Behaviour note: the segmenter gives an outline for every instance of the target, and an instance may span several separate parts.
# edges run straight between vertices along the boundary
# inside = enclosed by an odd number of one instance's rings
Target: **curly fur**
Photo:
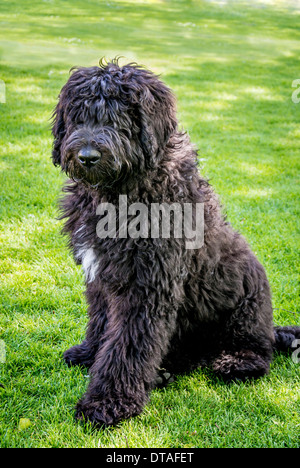
[[[53,133],[54,137],[53,162],[70,176],[61,205],[65,225],[63,231],[68,237],[75,261],[82,264],[85,271],[89,321],[84,342],[67,350],[63,356],[69,365],[84,365],[90,369],[91,380],[87,391],[77,406],[76,415],[101,425],[111,425],[141,412],[153,387],[162,380],[159,376],[160,369],[167,369],[167,381],[171,374],[187,372],[201,365],[209,365],[225,380],[255,378],[268,373],[274,347],[287,351],[293,338],[300,336],[299,328],[291,327],[286,330],[278,328],[274,332],[270,291],[265,272],[241,235],[234,231],[223,215],[217,198],[208,182],[199,175],[197,167],[197,154],[187,134],[178,130],[174,95],[154,74],[135,64],[121,66],[115,61],[95,67],[74,69],[61,93],[54,114]],[[96,210],[101,201],[113,203],[118,211],[118,198],[120,194],[128,195],[128,203],[139,202],[149,205],[154,202],[204,203],[204,246],[197,250],[186,250],[185,239],[97,238],[96,229],[99,219]],[[78,152],[86,144],[101,152],[102,157],[92,170],[85,168],[78,159]]]

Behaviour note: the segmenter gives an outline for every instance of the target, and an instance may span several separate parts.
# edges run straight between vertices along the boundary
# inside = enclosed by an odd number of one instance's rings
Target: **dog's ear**
[[[142,88],[139,98],[139,112],[140,140],[144,153],[150,157],[152,162],[155,162],[159,149],[163,149],[168,142],[171,136],[177,130],[177,124],[175,98],[171,90],[155,77],[151,81],[149,85]]]
[[[155,135],[153,121],[147,113],[141,109],[140,112],[140,135],[139,135],[141,146],[143,150],[144,154],[146,154],[154,163],[155,156],[159,147],[157,139]]]
[[[52,160],[54,165],[56,166],[61,164],[61,144],[66,132],[65,126],[64,115],[64,111],[62,103],[60,99],[53,113],[53,118],[52,133],[54,137],[54,140],[52,152]]]

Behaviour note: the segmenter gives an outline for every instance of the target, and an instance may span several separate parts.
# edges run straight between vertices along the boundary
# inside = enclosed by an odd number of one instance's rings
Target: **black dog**
[[[77,417],[88,419],[101,425],[110,425],[141,412],[151,390],[158,382],[160,369],[167,369],[168,375],[189,371],[201,365],[209,365],[226,380],[261,377],[268,372],[274,349],[289,350],[294,339],[300,337],[300,327],[274,328],[269,285],[264,270],[241,235],[233,230],[222,214],[218,200],[209,184],[199,176],[196,163],[197,153],[186,134],[178,130],[174,95],[153,73],[133,64],[120,67],[116,60],[98,67],[75,69],[61,92],[54,116],[53,133],[54,137],[53,162],[70,176],[64,190],[66,194],[62,203],[62,218],[66,218],[64,232],[68,235],[75,260],[83,265],[86,276],[86,295],[89,306],[89,321],[85,342],[66,351],[64,360],[71,365],[84,365],[90,368],[91,380],[87,393],[77,405]],[[144,236],[136,237],[119,235],[123,227],[120,218],[120,195],[126,195],[128,205],[138,202],[149,208],[153,204],[200,205],[204,207],[204,242],[201,248],[187,248],[185,235],[175,236],[171,229],[171,238]],[[106,239],[97,234],[98,223],[106,217],[98,206],[114,206],[117,222],[114,236],[108,229]],[[124,221],[127,228],[132,216]],[[175,225],[173,216],[170,220],[171,228]],[[197,219],[193,209],[193,223]]]

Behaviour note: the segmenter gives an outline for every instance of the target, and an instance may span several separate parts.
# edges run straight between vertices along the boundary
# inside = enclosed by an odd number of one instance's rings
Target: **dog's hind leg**
[[[235,380],[244,380],[252,378],[258,378],[268,373],[273,351],[273,347],[275,339],[272,318],[272,309],[270,296],[264,283],[264,287],[258,287],[245,297],[241,301],[237,308],[233,312],[229,313],[223,332],[222,341],[222,350],[218,357],[212,362],[212,369],[226,381]]]
[[[243,238],[237,235],[228,237],[218,260],[204,270],[203,276],[199,278],[198,327],[201,331],[202,324],[211,323],[213,328],[207,334],[207,348],[212,358],[210,365],[217,374],[226,380],[245,380],[249,378],[258,378],[268,373],[273,353],[273,346],[275,341],[270,287],[264,269],[248,247]],[[222,236],[219,242],[223,242]]]

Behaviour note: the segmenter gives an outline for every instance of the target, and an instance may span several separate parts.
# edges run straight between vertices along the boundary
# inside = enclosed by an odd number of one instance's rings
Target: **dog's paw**
[[[268,373],[269,369],[269,361],[251,351],[248,350],[244,351],[234,352],[231,354],[224,352],[214,361],[212,367],[215,372],[227,382],[234,381],[244,381],[253,378],[258,378]]]
[[[87,402],[80,400],[77,405],[75,415],[76,419],[81,420],[85,422],[89,422],[96,426],[100,428],[104,428],[114,424],[114,420],[112,416],[111,416],[105,411],[104,404],[96,401],[94,402]]]
[[[129,403],[125,401],[119,401],[106,399],[98,401],[97,400],[93,401],[88,398],[84,398],[77,403],[75,417],[86,422],[90,422],[95,426],[102,428],[109,426],[115,425],[121,421],[137,415],[141,413],[143,407],[139,408],[134,402]]]
[[[78,365],[80,366],[87,367],[87,368],[91,367],[94,361],[94,353],[91,352],[85,343],[84,341],[81,345],[77,345],[72,347],[66,351],[63,355],[63,357],[66,363],[69,367]]]

